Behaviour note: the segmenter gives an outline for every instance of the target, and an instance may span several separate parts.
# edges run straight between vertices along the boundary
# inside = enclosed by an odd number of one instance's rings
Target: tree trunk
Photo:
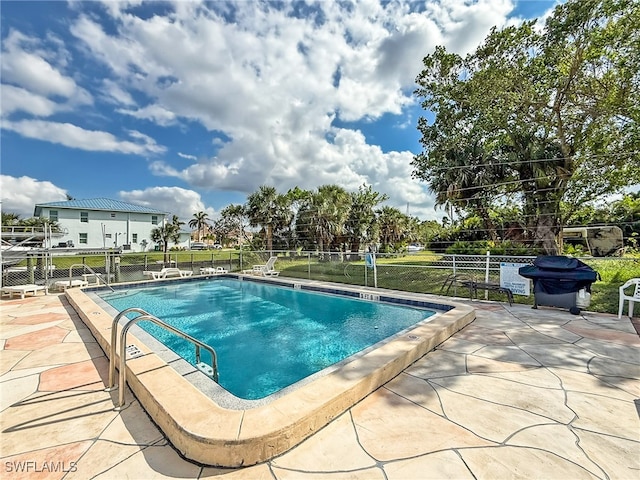
[[[492,241],[497,242],[498,238],[496,226],[490,217],[488,210],[485,205],[479,202],[476,206],[476,210],[482,219],[486,230],[489,236]]]
[[[166,241],[164,242],[163,243],[163,255],[164,253],[163,262],[164,264],[168,263],[169,259],[168,258],[168,242]]]
[[[555,215],[551,214],[542,214],[537,217],[535,236],[535,244],[541,246],[546,255],[559,255],[559,250],[556,237],[559,230]]]
[[[273,245],[273,226],[269,223],[266,227],[267,246],[267,250],[268,250],[270,255],[272,255]]]
[[[351,241],[350,250],[350,257],[349,257],[351,261],[358,261],[360,257],[359,256],[360,241],[355,239]]]

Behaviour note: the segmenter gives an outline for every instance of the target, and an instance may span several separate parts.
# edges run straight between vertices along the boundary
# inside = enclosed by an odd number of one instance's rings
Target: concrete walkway
[[[579,317],[558,309],[533,310],[527,306],[472,302],[478,309],[476,320],[302,444],[268,463],[237,470],[227,470],[193,464],[180,457],[136,402],[121,413],[113,412],[114,396],[103,391],[108,376],[108,360],[62,294],[1,301],[0,361],[1,415],[0,477],[4,479],[153,479],[157,478],[288,479],[480,479],[520,478],[543,479],[640,479],[640,339],[629,319],[585,312]]]

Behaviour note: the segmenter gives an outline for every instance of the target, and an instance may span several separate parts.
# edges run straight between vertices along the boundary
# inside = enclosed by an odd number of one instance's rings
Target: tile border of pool
[[[204,464],[225,467],[242,467],[266,461],[289,450],[397,375],[404,369],[475,319],[475,311],[472,307],[443,300],[436,296],[296,279],[270,280],[247,276],[230,274],[223,276],[250,281],[262,281],[292,288],[297,284],[306,289],[330,293],[338,291],[353,296],[366,293],[407,305],[417,302],[441,310],[437,314],[385,342],[380,346],[303,385],[254,408],[232,409],[221,406],[191,383],[153,351],[133,333],[129,334],[127,343],[136,345],[143,355],[127,360],[127,377],[129,387],[150,416],[176,448],[188,459]],[[65,295],[108,357],[113,317],[83,291],[92,289],[68,289]],[[161,283],[156,281],[125,284],[122,288]],[[201,280],[208,276],[197,276],[192,280]]]

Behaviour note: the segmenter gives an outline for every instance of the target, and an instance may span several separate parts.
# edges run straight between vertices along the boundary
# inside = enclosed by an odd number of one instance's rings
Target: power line
[[[524,160],[518,161],[518,160],[499,162],[493,162],[483,163],[435,167],[429,168],[428,171],[432,171],[434,172],[470,168],[492,166],[498,166],[522,164],[563,161],[568,160],[585,160],[609,157],[622,157],[640,155],[640,151],[633,151],[627,152],[601,154],[596,154],[584,156],[562,157],[557,157],[536,159]]]

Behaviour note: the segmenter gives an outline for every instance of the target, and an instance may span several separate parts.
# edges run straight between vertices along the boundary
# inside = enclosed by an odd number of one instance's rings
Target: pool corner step
[[[209,365],[203,362],[201,362],[196,364],[196,368],[205,374],[210,377],[214,376],[213,368]]]

